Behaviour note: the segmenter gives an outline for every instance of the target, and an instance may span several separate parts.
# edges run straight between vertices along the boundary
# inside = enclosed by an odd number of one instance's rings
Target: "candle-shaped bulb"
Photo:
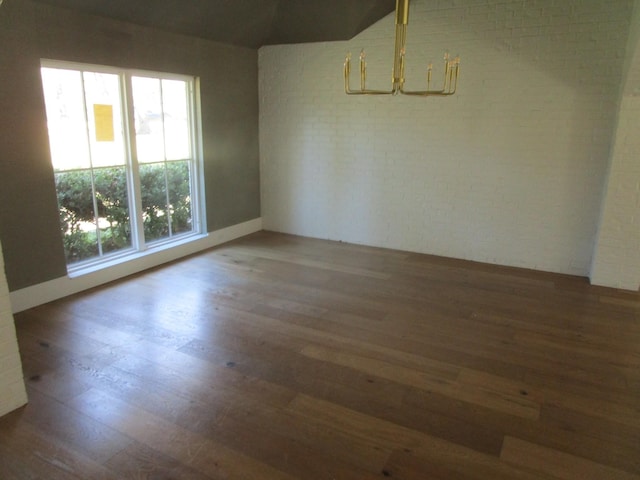
[[[346,56],[346,57],[345,61],[348,62],[350,62],[352,54],[351,56],[351,52],[348,52]]]
[[[362,49],[360,55],[360,80],[361,90],[364,91],[366,87],[366,63],[365,59],[366,55],[364,49]]]
[[[433,63],[429,63],[428,66],[428,71],[432,71],[433,67]]]
[[[447,61],[449,60],[449,52],[447,52],[449,51],[445,52],[444,56],[444,60]]]

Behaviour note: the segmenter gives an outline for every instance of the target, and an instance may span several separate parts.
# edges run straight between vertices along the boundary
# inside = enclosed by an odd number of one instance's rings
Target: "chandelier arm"
[[[449,74],[448,90],[451,90],[451,87],[454,81],[454,68],[451,68]],[[457,76],[457,70],[455,73],[456,73]]]
[[[451,64],[448,53],[446,53],[445,56],[445,64],[444,75],[443,90],[448,90],[447,85],[448,87],[448,80],[450,80]]]
[[[439,90],[431,90],[432,64],[428,64],[427,79],[427,89],[422,91],[404,91],[405,77],[405,61],[408,19],[409,15],[409,0],[396,0],[395,37],[394,58],[391,91],[366,89],[366,65],[364,49],[360,55],[360,90],[351,90],[350,85],[351,61],[351,53],[347,55],[344,66],[344,89],[347,95],[395,95],[400,94],[412,96],[449,96],[456,93],[458,82],[460,57],[450,58],[448,51],[444,57],[444,69],[443,88]]]
[[[457,89],[458,80],[460,68],[459,60],[458,58],[456,65],[455,70],[455,80],[453,89],[453,93],[455,93]]]
[[[394,93],[393,89],[389,91],[379,90],[371,90],[362,88],[359,90],[351,90],[350,85],[350,56],[348,55],[345,61],[344,66],[344,89],[346,94],[351,95],[389,95]]]
[[[442,90],[422,90],[412,91],[408,90],[400,89],[400,93],[403,95],[410,95],[418,97],[427,97],[432,96],[447,97],[454,94],[458,88],[458,74],[460,71],[460,64],[456,63],[451,70],[449,77],[450,81]]]
[[[349,89],[350,64],[350,54],[348,54],[345,61],[344,66],[344,88],[346,93],[348,93]]]
[[[406,91],[402,90],[399,92],[403,95],[412,96],[421,96],[425,97],[430,96],[449,96],[454,94],[455,92],[454,91],[450,92],[440,91]]]
[[[354,91],[346,91],[344,92],[348,95],[392,95],[395,93],[392,91],[387,91],[369,90],[360,91],[362,90],[356,90]]]

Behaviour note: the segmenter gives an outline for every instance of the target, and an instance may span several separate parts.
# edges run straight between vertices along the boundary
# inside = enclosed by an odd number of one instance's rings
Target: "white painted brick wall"
[[[636,1],[628,50],[627,74],[621,100],[618,122],[612,154],[608,182],[603,204],[601,221],[591,274],[591,281],[595,284],[638,291],[640,284],[640,1]]]
[[[407,49],[407,88],[421,89],[428,61],[437,62],[445,49],[462,57],[459,93],[452,98],[348,97],[342,91],[342,66],[346,52],[351,51],[355,61],[361,48],[367,48],[369,88],[389,88],[394,32],[394,16],[390,15],[348,42],[263,47],[260,51],[260,134],[263,218],[265,229],[501,264],[582,275],[589,273],[616,112],[616,105],[632,1],[568,0],[412,0]]]
[[[5,414],[25,404],[27,399],[23,378],[23,374],[16,336],[13,316],[11,312],[11,307],[8,288],[5,273],[1,245],[0,247],[0,416]]]

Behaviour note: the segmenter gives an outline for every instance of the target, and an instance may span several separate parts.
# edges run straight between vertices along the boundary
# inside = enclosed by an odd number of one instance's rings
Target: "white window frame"
[[[123,117],[125,152],[125,169],[127,177],[131,228],[131,248],[72,264],[67,264],[67,271],[70,277],[74,277],[90,273],[140,257],[153,252],[179,246],[199,239],[207,235],[204,190],[204,170],[199,83],[199,78],[193,76],[145,70],[122,68],[100,65],[45,59],[41,59],[41,68],[53,68],[111,74],[119,76],[121,109]],[[156,240],[150,243],[145,242],[142,212],[142,200],[136,144],[135,117],[133,100],[132,77],[143,77],[185,81],[188,86],[189,122],[192,158],[188,159],[190,166],[191,220],[193,227],[192,231],[165,239]]]

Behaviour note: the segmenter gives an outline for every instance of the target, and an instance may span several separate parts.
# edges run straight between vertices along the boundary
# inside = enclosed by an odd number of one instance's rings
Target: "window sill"
[[[148,246],[146,250],[137,252],[129,250],[128,253],[123,253],[115,254],[101,261],[96,262],[89,265],[80,265],[68,268],[68,277],[73,279],[132,262],[138,261],[142,261],[146,258],[155,256],[163,252],[176,249],[207,238],[209,234],[191,234],[174,241],[158,243],[154,245]]]

